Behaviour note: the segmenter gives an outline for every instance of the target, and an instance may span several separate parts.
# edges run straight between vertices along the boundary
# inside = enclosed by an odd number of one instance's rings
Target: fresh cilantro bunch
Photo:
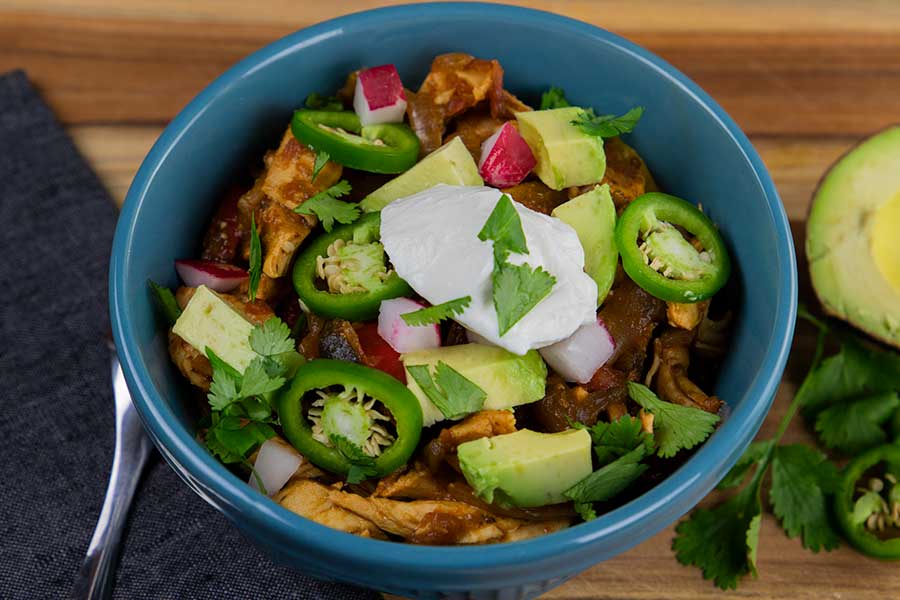
[[[842,332],[838,333],[841,350],[822,361],[828,327],[801,307],[799,314],[819,330],[812,366],[772,439],[755,441],[719,485],[719,489],[734,489],[744,484],[735,494],[716,507],[695,510],[690,518],[677,525],[673,548],[680,563],[701,567],[704,576],[723,589],[735,589],[741,577],[748,574],[757,575],[756,561],[762,512],[761,489],[766,476],[770,476],[769,503],[788,537],[800,537],[804,547],[814,552],[835,549],[839,544],[839,537],[829,518],[829,502],[838,485],[838,469],[821,450],[803,444],[781,445],[780,440],[799,409],[813,423],[823,445],[841,453],[850,454],[882,444],[887,438],[885,422],[898,408],[897,392],[900,388],[900,354],[867,348],[858,340]]]
[[[352,189],[350,183],[344,179],[327,189],[312,196],[294,209],[295,213],[314,215],[319,218],[326,232],[330,232],[334,225],[335,221],[342,224],[351,224],[360,216],[360,210],[357,204],[344,201],[337,199],[350,193]],[[317,164],[320,155],[317,155]],[[324,166],[322,161],[320,168]]]
[[[719,417],[699,409],[677,405],[661,400],[645,386],[630,381],[628,385],[629,396],[646,411],[653,415],[653,434],[644,431],[640,420],[627,414],[612,422],[600,422],[589,428],[577,423],[573,426],[587,429],[591,435],[594,449],[600,468],[592,473],[565,492],[565,496],[575,502],[575,509],[585,521],[597,517],[592,503],[609,500],[625,490],[649,468],[642,461],[656,452],[659,457],[670,458],[683,449],[689,449],[706,439],[714,429]]]
[[[506,333],[544,298],[549,294],[556,282],[556,278],[540,267],[535,268],[525,264],[515,265],[508,262],[509,254],[528,254],[528,249],[520,218],[508,195],[503,194],[478,235],[479,240],[493,242],[494,267],[492,274],[493,301],[497,315],[500,337]]]
[[[296,352],[289,328],[276,316],[251,330],[249,341],[251,347],[257,355],[242,373],[227,364],[209,348],[205,349],[213,371],[208,399],[212,412],[205,438],[208,449],[224,463],[246,463],[247,455],[261,443],[275,435],[271,425],[278,422],[272,413],[271,395],[285,384],[287,375],[302,361],[302,357]]]

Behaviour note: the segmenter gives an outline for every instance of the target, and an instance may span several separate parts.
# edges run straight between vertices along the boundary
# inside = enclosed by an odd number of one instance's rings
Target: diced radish
[[[403,121],[407,105],[404,89],[395,65],[383,65],[362,70],[358,74],[354,95],[353,106],[362,126],[385,123],[398,123]]]
[[[407,298],[396,298],[382,301],[380,308],[378,322],[378,334],[395,350],[401,354],[430,348],[435,348],[441,345],[439,328],[437,324],[418,326],[410,326],[400,316],[426,307],[420,303]]]
[[[203,285],[217,292],[227,292],[234,289],[250,277],[248,272],[242,269],[232,265],[203,260],[184,259],[175,261],[175,267],[184,284],[189,287],[196,287]]]
[[[501,188],[519,184],[536,165],[536,160],[529,146],[510,121],[502,125],[493,135],[483,142],[479,163],[479,173],[488,185]]]
[[[568,382],[588,383],[596,371],[608,361],[615,351],[615,343],[604,323],[599,318],[595,321],[582,326],[568,338],[539,350],[540,354],[548,364],[552,368]]]
[[[282,488],[303,463],[305,459],[291,446],[277,437],[273,437],[263,443],[258,451],[254,466],[254,473],[250,474],[249,483],[254,489],[259,490],[259,481],[260,479],[267,495],[272,496],[282,489]]]

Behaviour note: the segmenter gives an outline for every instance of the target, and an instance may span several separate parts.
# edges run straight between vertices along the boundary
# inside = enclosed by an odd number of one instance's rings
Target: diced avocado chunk
[[[547,368],[537,351],[533,350],[521,356],[512,353],[500,347],[478,344],[465,344],[429,349],[403,354],[401,358],[405,367],[412,365],[424,365],[435,367],[440,360],[450,366],[483,390],[487,396],[483,406],[484,409],[508,409],[539,400],[544,396]],[[422,405],[424,426],[428,426],[445,419],[444,415],[428,398],[407,370],[407,385]]]
[[[525,429],[513,433],[470,441],[459,445],[457,451],[460,467],[466,480],[478,496],[487,502],[518,507],[534,507],[567,502],[564,492],[592,473],[591,437],[586,429],[573,429],[556,433],[541,433]]]
[[[233,309],[223,300],[205,286],[199,286],[173,327],[173,332],[200,352],[205,355],[208,347],[220,358],[239,372],[243,373],[246,368],[257,355],[250,346],[249,337],[254,326]]]
[[[602,180],[606,170],[606,162],[602,137],[587,134],[571,123],[585,114],[585,110],[576,106],[556,109],[522,112],[516,114],[519,130],[531,149],[537,161],[535,172],[546,185],[555,190],[561,190],[568,187],[598,183]]]
[[[478,168],[471,155],[460,138],[456,137],[427,156],[410,169],[371,193],[360,203],[360,207],[367,212],[379,211],[393,201],[425,190],[442,183],[450,185],[473,186],[483,185],[483,181],[478,172]]]
[[[616,216],[616,210],[610,194],[609,186],[604,184],[574,198],[555,208],[551,214],[571,226],[577,234],[585,253],[585,271],[598,285],[598,306],[603,302],[612,286],[618,260],[618,252],[614,236]]]
[[[813,287],[826,312],[843,320],[896,348],[900,348],[900,220],[900,126],[892,126],[862,142],[838,160],[824,176],[815,194],[807,222],[806,250]]]

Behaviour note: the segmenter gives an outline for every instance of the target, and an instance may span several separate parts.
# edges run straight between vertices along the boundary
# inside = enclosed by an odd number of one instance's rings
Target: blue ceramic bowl
[[[199,494],[223,513],[275,559],[314,575],[413,597],[527,598],[535,596],[596,563],[611,558],[668,526],[708,493],[747,446],[766,415],[784,367],[794,325],[797,284],[791,233],[780,200],[761,160],[737,125],[706,93],[664,61],[620,37],[587,24],[543,12],[505,6],[469,3],[404,6],[349,15],[299,31],[256,52],[215,80],[174,119],[151,150],[133,182],[119,221],[112,253],[110,303],[115,338],[131,392],[149,434],[170,465]],[[335,531],[299,517],[256,492],[211,457],[194,439],[194,428],[184,409],[185,387],[169,360],[147,288],[147,278],[175,286],[174,258],[195,255],[199,238],[219,195],[236,173],[259,163],[265,149],[276,144],[291,115],[309,92],[335,90],[348,72],[363,65],[395,63],[405,82],[414,87],[422,80],[434,55],[458,50],[502,62],[506,87],[531,102],[549,85],[561,86],[575,103],[618,114],[638,104],[647,109],[630,142],[638,148],[664,190],[700,203],[719,226],[731,250],[742,298],[731,351],[718,379],[717,394],[728,401],[732,414],[690,460],[650,492],[589,523],[529,541],[481,547],[424,547],[370,540]]]

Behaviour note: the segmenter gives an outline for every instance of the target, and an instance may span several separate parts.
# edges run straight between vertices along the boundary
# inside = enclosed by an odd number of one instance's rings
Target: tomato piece
[[[357,335],[368,362],[369,366],[382,371],[394,377],[406,384],[406,373],[399,353],[392,348],[377,332],[377,323],[371,322],[363,325],[357,329]]]

